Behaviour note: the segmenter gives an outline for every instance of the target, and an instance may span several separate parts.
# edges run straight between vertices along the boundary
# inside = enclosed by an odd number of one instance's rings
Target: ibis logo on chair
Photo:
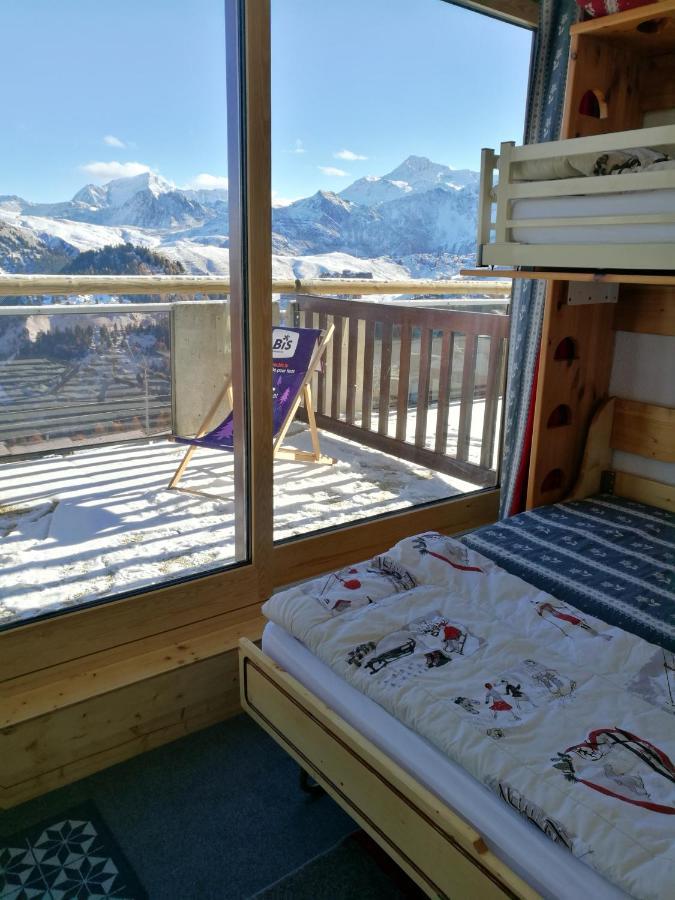
[[[289,331],[282,329],[274,329],[272,339],[272,346],[273,356],[275,359],[284,358],[290,358],[294,356],[300,335],[296,332]]]

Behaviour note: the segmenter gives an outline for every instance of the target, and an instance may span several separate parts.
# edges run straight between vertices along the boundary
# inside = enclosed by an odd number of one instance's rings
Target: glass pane
[[[23,72],[5,98],[5,122],[0,150],[0,271],[16,275],[68,275],[76,281],[71,293],[27,288],[0,297],[0,628],[222,568],[248,559],[245,392],[241,362],[244,343],[242,296],[228,293],[228,281],[246,262],[229,249],[240,223],[229,219],[228,177],[239,183],[240,147],[228,137],[228,116],[238,121],[226,80],[237,75],[236,45],[227,38],[223,0],[196,0],[187,6],[158,0],[55,4],[28,0],[20,4],[3,4],[0,15],[8,71]],[[102,64],[101,34],[108,48],[121,48],[112,64]],[[76,280],[82,276],[97,278],[91,289]],[[221,280],[180,283],[194,276]],[[233,406],[238,410],[237,429],[230,423]],[[171,280],[160,292],[154,278]],[[31,65],[26,65],[25,46],[31,45]]]
[[[510,283],[474,284],[458,276],[461,269],[475,265],[480,148],[523,137],[532,32],[438,0],[378,0],[321,5],[305,0],[272,0],[273,270],[277,281],[295,282],[295,292],[274,294],[276,322],[290,329],[317,329],[323,334],[334,326],[317,371],[308,375],[311,393],[293,410],[275,462],[275,536],[278,540],[497,485]],[[334,64],[327,64],[326,44],[340,48]]]

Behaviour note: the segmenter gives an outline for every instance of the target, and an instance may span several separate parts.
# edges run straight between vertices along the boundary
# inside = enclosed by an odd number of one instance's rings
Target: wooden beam
[[[539,21],[539,3],[534,0],[452,0],[453,5],[461,6],[471,10],[498,18],[515,25],[533,29],[538,27]]]
[[[675,486],[659,482],[621,471],[616,471],[614,492],[619,496],[664,509],[675,513]]]
[[[473,278],[488,277],[493,278],[497,275],[502,278],[529,280],[565,281],[607,283],[657,285],[675,286],[675,275],[666,273],[662,274],[631,272],[632,273],[553,270],[525,271],[518,269],[487,269],[464,269],[460,271],[460,275]]]

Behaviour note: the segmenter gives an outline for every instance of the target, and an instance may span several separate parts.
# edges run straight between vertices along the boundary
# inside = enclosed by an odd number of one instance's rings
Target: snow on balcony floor
[[[167,490],[167,484],[186,448],[163,440],[114,444],[0,464],[0,625],[127,591],[141,589],[168,580],[223,566],[234,561],[233,461],[229,453],[199,449],[187,470],[180,487],[208,492],[209,498],[189,491]],[[282,539],[476,489],[472,484],[401,460],[322,431],[321,452],[338,460],[333,466],[276,461],[274,472],[275,539]],[[290,437],[289,444],[300,449],[312,449],[307,430]],[[479,434],[481,415],[476,415],[473,431]],[[472,457],[480,451],[472,446]]]

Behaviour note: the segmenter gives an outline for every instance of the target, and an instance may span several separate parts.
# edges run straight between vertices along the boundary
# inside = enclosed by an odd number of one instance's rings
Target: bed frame
[[[652,5],[573,26],[563,132],[569,140],[535,147],[502,146],[496,220],[492,225],[494,153],[485,150],[481,186],[481,238],[483,264],[635,269],[627,279],[555,272],[548,275],[528,483],[527,508],[592,495],[601,489],[666,509],[675,510],[675,486],[613,469],[614,450],[675,464],[675,408],[608,397],[615,330],[675,338],[675,281],[671,276],[641,274],[646,269],[675,269],[675,243],[655,248],[644,245],[594,245],[592,258],[582,248],[517,244],[509,239],[511,201],[520,196],[556,196],[675,187],[675,171],[531,183],[511,181],[510,163],[565,153],[675,144],[675,125],[653,122],[654,128],[639,130],[654,111],[675,110],[675,0],[663,0]],[[536,892],[493,854],[480,835],[405,771],[249,641],[240,643],[240,685],[242,706],[413,879],[430,897],[481,898],[505,897],[536,898]],[[600,114],[596,119],[580,114],[581,101],[590,89],[598,100]],[[570,282],[591,283],[581,303],[571,301]],[[602,296],[606,281],[619,283],[618,297]],[[490,243],[490,229],[496,229],[497,241]],[[540,271],[526,277],[545,277]]]
[[[523,181],[513,179],[514,164],[530,163],[583,154],[597,154],[645,146],[675,156],[675,125],[669,125],[518,147],[512,142],[502,143],[499,156],[491,149],[482,149],[478,233],[478,265],[520,266],[549,266],[565,268],[668,270],[675,268],[675,240],[667,243],[597,243],[587,244],[521,243],[512,238],[513,229],[543,229],[566,226],[586,226],[675,224],[675,203],[673,213],[617,215],[532,218],[513,218],[513,201],[528,198],[546,199],[569,198],[581,195],[614,195],[626,192],[675,188],[675,170],[614,175],[580,177],[543,181]],[[498,185],[494,186],[494,170],[498,170]]]
[[[241,702],[245,711],[280,744],[431,898],[519,898],[534,900],[538,895],[490,851],[480,835],[429,791],[247,639],[241,639],[239,652]]]
[[[241,707],[262,727],[311,775],[342,808],[389,854],[430,897],[471,898],[515,897],[531,900],[539,895],[492,853],[479,833],[299,682],[245,638],[239,643]],[[580,499],[603,490],[675,512],[675,486],[612,469],[612,450],[623,450],[653,459],[675,462],[675,408],[611,398],[601,404],[591,422],[579,475],[568,499]]]
[[[675,0],[661,1],[621,13],[588,20],[572,26],[570,52],[561,135],[567,140],[515,148],[513,143],[502,144],[499,157],[491,150],[484,150],[481,170],[478,244],[479,265],[522,266],[604,270],[675,270],[675,241],[664,244],[526,244],[511,240],[513,227],[542,228],[567,225],[662,224],[675,221],[675,215],[632,215],[608,220],[604,217],[514,221],[510,213],[513,200],[529,197],[544,198],[675,188],[675,170],[530,182],[514,182],[511,171],[514,162],[583,153],[643,147],[664,148],[675,144]],[[499,186],[494,190],[494,171],[499,166]],[[491,211],[496,201],[496,218]]]

